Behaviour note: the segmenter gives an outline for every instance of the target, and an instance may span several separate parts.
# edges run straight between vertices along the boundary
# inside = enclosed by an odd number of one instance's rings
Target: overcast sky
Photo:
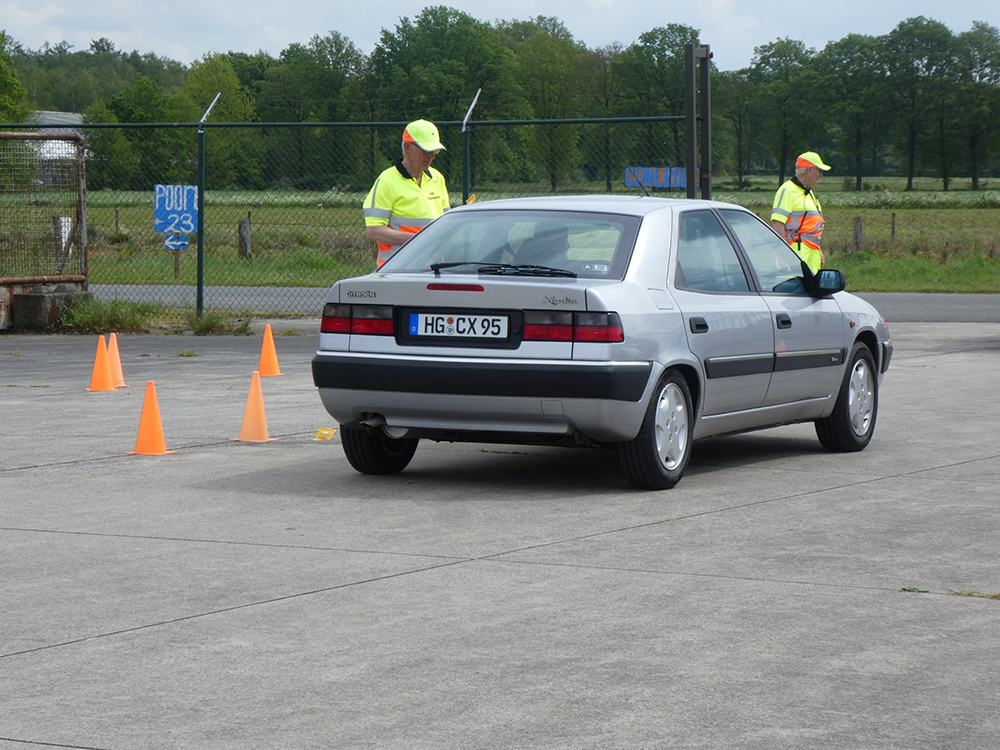
[[[0,0],[0,30],[33,51],[46,43],[68,42],[74,51],[88,50],[92,39],[109,38],[118,50],[150,52],[188,64],[212,52],[263,50],[275,56],[292,43],[306,43],[312,36],[337,31],[349,38],[364,53],[371,52],[383,28],[393,30],[401,17],[415,18],[425,6],[446,5],[463,11],[482,21],[525,20],[541,15],[558,17],[577,39],[592,48],[618,42],[626,46],[651,28],[677,22],[699,29],[702,43],[710,45],[718,68],[726,71],[748,66],[755,47],[788,36],[816,49],[852,33],[883,35],[907,18],[923,15],[945,24],[956,34],[970,29],[974,20],[1000,27],[999,0],[842,0],[824,3],[753,0],[663,0],[656,2],[617,0],[511,0],[496,2],[465,0],[438,3],[415,0],[177,0],[154,2],[139,0]]]

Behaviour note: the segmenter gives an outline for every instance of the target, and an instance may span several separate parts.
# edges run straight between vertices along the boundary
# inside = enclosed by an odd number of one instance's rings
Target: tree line
[[[218,122],[279,123],[405,121],[420,118],[442,121],[462,120],[477,90],[481,89],[474,120],[590,118],[684,114],[684,45],[703,43],[698,30],[678,23],[652,28],[630,44],[587,48],[556,18],[484,22],[453,8],[434,6],[385,30],[367,56],[336,30],[287,47],[279,54],[234,52],[210,54],[188,65],[154,55],[120,51],[104,37],[76,53],[65,42],[31,51],[0,32],[0,121],[17,122],[32,109],[82,112],[88,123],[197,122],[217,92],[223,93],[211,118]],[[817,51],[786,37],[758,46],[748,68],[712,72],[713,162],[742,189],[749,175],[775,172],[782,181],[792,170],[797,152],[816,149],[861,191],[868,176],[905,175],[910,190],[917,175],[935,176],[946,191],[955,177],[968,177],[977,190],[983,177],[1000,175],[1000,30],[980,21],[960,34],[923,16],[904,20],[884,36],[851,34]],[[319,170],[326,175],[359,174],[377,147],[385,158],[395,158],[399,135],[342,134],[328,164],[315,164],[325,134],[304,129],[281,133],[281,160],[269,152],[278,147],[252,129],[233,130],[209,140],[209,185],[253,187],[274,183],[279,171]],[[191,170],[177,131],[95,129],[87,147],[99,157],[87,176],[100,184],[155,166],[164,181]],[[536,128],[481,154],[474,170],[501,162],[527,176],[543,174],[554,188],[582,159],[584,130],[569,138],[563,130]],[[679,138],[676,130],[649,127],[648,155],[665,151],[662,141]]]

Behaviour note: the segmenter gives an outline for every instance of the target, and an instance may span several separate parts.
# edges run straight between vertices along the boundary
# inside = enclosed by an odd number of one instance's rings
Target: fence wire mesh
[[[263,314],[318,313],[327,287],[337,280],[374,271],[377,248],[366,239],[361,205],[376,176],[399,159],[403,123],[212,125],[204,133],[203,279],[205,309]],[[457,122],[438,125],[446,148],[433,163],[447,178],[452,207],[462,204],[467,190],[479,201],[538,195],[594,193],[651,193],[683,197],[684,125],[677,118],[638,121],[470,123],[466,140]],[[81,127],[86,143],[89,288],[102,300],[121,299],[193,308],[197,281],[197,234],[188,235],[187,250],[167,248],[166,234],[154,230],[154,185],[197,184],[200,140],[195,126],[123,126]],[[0,260],[0,275],[9,274],[5,260]],[[21,200],[4,192],[3,201]]]
[[[0,278],[33,278],[83,274],[85,269],[81,238],[86,226],[84,167],[82,139],[72,135],[52,136],[29,133],[0,133]]]

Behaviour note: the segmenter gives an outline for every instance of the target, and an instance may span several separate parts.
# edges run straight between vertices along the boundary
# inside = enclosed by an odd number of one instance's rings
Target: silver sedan
[[[556,445],[615,449],[627,482],[640,489],[669,489],[681,479],[696,439],[802,422],[814,422],[821,445],[832,451],[860,451],[871,441],[876,421],[879,387],[893,349],[886,322],[872,306],[845,291],[844,274],[827,268],[813,276],[790,247],[751,211],[721,202],[633,197],[589,196],[494,201],[455,208],[416,235],[374,274],[336,282],[326,297],[313,377],[326,410],[340,423],[343,448],[354,469],[367,474],[398,473],[409,464],[420,440]]]

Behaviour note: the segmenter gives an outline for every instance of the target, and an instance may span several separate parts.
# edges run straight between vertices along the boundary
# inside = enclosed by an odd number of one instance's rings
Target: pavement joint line
[[[36,740],[29,740],[4,737],[0,737],[0,741],[48,747],[66,748],[70,750],[112,750],[109,748],[101,748],[90,746],[72,744],[55,743]]]
[[[125,452],[120,454],[115,454],[70,460],[10,467],[0,467],[0,474],[10,472],[76,465],[120,459],[132,460],[131,455]],[[229,446],[234,442],[241,442],[232,438],[228,439],[180,446],[171,449],[173,453],[179,453],[186,450],[216,446]],[[311,436],[313,432],[296,432],[292,433],[281,433],[269,436],[274,440],[282,438],[307,437]],[[151,456],[157,459],[161,456]]]
[[[315,595],[393,579],[469,562],[466,558],[439,564],[365,579],[332,586],[275,597],[169,619],[73,639],[8,653],[0,654],[0,660],[85,643],[90,641],[113,637],[234,612],[255,607],[283,602]]]
[[[899,592],[899,588],[884,586],[866,586],[854,584],[841,584],[802,580],[731,575],[660,569],[634,568],[617,566],[587,565],[546,561],[520,560],[497,560],[492,561],[504,564],[517,565],[555,567],[574,569],[637,573],[683,577],[704,578],[731,581],[800,586],[829,589],[842,589],[846,590]],[[946,592],[920,592],[940,596],[950,596]]]
[[[19,527],[0,527],[0,532],[11,532],[56,534],[105,538],[174,542],[201,544],[243,546],[267,548],[333,552],[359,554],[368,554],[389,556],[413,557],[457,561],[465,561],[473,558],[412,552],[399,552],[332,547],[325,547],[310,545],[282,544],[219,539],[218,540],[181,537],[172,537],[137,534],[118,534],[114,533]]]

